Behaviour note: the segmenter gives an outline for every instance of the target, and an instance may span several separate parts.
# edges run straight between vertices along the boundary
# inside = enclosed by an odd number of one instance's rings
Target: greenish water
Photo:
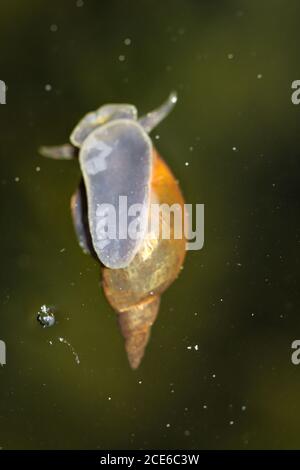
[[[0,338],[7,343],[7,364],[0,369],[0,447],[5,449],[118,448],[299,448],[300,368],[291,364],[291,342],[300,337],[299,304],[299,232],[300,108],[291,104],[291,82],[300,78],[299,51],[299,2],[274,0],[178,1],[83,1],[52,2],[11,0],[0,3],[0,78],[8,85],[7,104],[0,106],[1,204],[1,233]],[[73,127],[83,114],[107,102],[133,102],[142,114],[161,103],[171,89],[177,89],[180,99],[173,114],[154,132],[157,147],[176,174],[188,203],[205,203],[205,248],[188,254],[183,272],[163,297],[161,309],[142,365],[136,373],[130,370],[114,314],[101,293],[99,266],[77,246],[68,203],[80,177],[78,163],[44,160],[36,154],[39,145],[64,143]],[[43,330],[35,318],[42,304],[57,306],[57,325]]]

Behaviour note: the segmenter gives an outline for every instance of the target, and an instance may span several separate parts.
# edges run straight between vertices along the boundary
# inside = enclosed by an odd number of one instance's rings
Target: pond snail
[[[53,147],[42,147],[39,152],[44,156],[56,159],[67,159],[78,158],[82,174],[82,178],[78,188],[71,199],[71,208],[73,220],[79,243],[85,253],[89,253],[100,262],[102,273],[102,285],[106,298],[117,314],[130,366],[135,369],[139,366],[149,339],[150,331],[158,313],[161,295],[178,275],[185,257],[186,243],[184,236],[176,237],[174,218],[160,210],[158,217],[160,226],[158,234],[154,238],[149,221],[150,207],[155,204],[171,206],[175,204],[184,214],[184,200],[177,182],[167,165],[154,147],[148,134],[169,114],[177,100],[176,94],[172,93],[166,102],[158,108],[138,119],[136,107],[128,104],[108,104],[86,115],[73,130],[70,138],[71,144]],[[125,218],[124,210],[119,205],[124,202],[126,197],[126,207],[139,207],[138,211],[131,215],[131,223],[135,223],[137,237],[129,236],[129,225],[125,230],[122,223]],[[119,228],[113,236],[108,236],[107,224],[110,219],[110,207],[115,207],[114,229]],[[161,227],[168,223],[169,237],[163,237]],[[125,216],[130,219],[129,212]]]

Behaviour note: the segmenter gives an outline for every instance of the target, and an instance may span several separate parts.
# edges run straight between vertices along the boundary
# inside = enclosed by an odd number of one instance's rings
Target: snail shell
[[[152,238],[151,233],[147,233],[141,247],[128,267],[115,270],[103,267],[102,271],[104,292],[110,304],[118,314],[118,321],[125,340],[125,346],[131,367],[135,369],[139,366],[149,339],[151,327],[156,319],[159,310],[161,294],[165,291],[178,275],[185,257],[185,238],[174,239],[174,219],[170,220],[170,239],[159,238]],[[153,166],[151,186],[151,201],[161,204],[178,204],[183,213],[184,200],[178,184],[167,165],[154,149],[153,152]],[[165,214],[161,212],[161,227],[164,222]]]

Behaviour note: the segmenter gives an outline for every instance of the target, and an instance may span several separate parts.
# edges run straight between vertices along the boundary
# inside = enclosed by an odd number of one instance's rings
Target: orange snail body
[[[106,298],[118,315],[118,321],[125,340],[125,346],[129,362],[133,370],[138,367],[143,357],[145,349],[149,339],[151,327],[157,316],[160,304],[160,296],[177,277],[185,258],[186,244],[183,227],[184,219],[184,200],[178,184],[170,169],[154,148],[153,151],[153,163],[151,185],[151,201],[160,204],[177,205],[181,209],[182,219],[182,235],[180,239],[174,238],[174,219],[170,217],[170,239],[161,238],[161,230],[158,238],[150,237],[149,231],[140,249],[128,267],[119,269],[102,268],[103,287]],[[160,222],[163,223],[165,215],[160,211]]]

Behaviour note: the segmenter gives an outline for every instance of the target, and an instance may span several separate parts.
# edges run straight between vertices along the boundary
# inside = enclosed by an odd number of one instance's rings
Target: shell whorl
[[[155,297],[150,299],[129,308],[129,309],[118,314],[118,322],[123,336],[125,340],[125,347],[129,363],[132,369],[137,369],[144,355],[145,349],[148,343],[152,326],[157,316],[160,303],[160,296]]]

